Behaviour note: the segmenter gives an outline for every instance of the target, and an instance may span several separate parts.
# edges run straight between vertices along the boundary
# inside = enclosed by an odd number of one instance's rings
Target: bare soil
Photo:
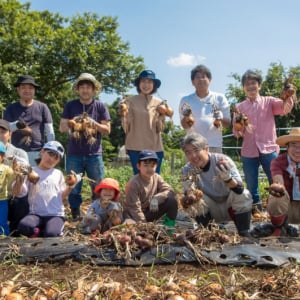
[[[51,264],[38,262],[26,265],[18,264],[12,259],[4,262],[0,265],[0,299],[111,299],[115,300],[136,299],[234,299],[300,299],[300,272],[297,265],[280,268],[265,269],[252,267],[237,267],[208,264],[200,265],[199,263],[158,265],[133,267],[109,266],[98,266],[91,263],[80,263],[69,259]],[[74,230],[77,224],[76,222],[66,222],[66,230]],[[6,295],[17,293],[22,298],[10,298]]]

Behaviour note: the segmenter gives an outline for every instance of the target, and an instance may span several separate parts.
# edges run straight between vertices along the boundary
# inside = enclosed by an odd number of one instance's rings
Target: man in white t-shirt
[[[222,127],[229,127],[231,122],[230,111],[230,107],[227,98],[222,94],[210,91],[209,87],[212,77],[211,72],[205,65],[199,65],[191,70],[191,79],[192,83],[195,88],[195,92],[182,98],[180,102],[179,109],[180,118],[182,127],[188,132],[197,132],[206,138],[209,146],[210,152],[215,152],[222,153]],[[195,122],[189,122],[188,113],[189,109]]]

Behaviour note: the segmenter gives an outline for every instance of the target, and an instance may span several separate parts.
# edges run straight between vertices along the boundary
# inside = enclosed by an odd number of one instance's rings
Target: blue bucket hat
[[[137,88],[139,85],[140,79],[142,78],[146,78],[154,81],[155,87],[158,88],[160,87],[161,83],[162,82],[158,79],[156,77],[155,73],[151,70],[146,70],[142,71],[136,79],[135,78],[134,84]]]
[[[0,141],[0,153],[6,153],[6,149],[4,143]]]
[[[50,141],[45,144],[44,143],[43,149],[55,152],[56,153],[61,157],[59,158],[63,158],[64,154],[64,149],[63,147],[59,142],[55,141]]]
[[[151,160],[157,160],[158,162],[158,157],[155,151],[146,149],[141,151],[140,150],[138,157],[138,161]]]

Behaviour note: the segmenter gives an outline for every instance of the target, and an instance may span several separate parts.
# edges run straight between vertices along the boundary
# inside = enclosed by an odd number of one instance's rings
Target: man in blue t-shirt
[[[23,75],[19,76],[14,86],[16,87],[20,100],[12,103],[8,105],[4,113],[4,119],[10,123],[10,128],[12,133],[11,138],[11,142],[14,146],[25,150],[28,154],[30,165],[35,166],[36,164],[35,159],[39,157],[39,153],[43,146],[46,138],[48,142],[55,139],[52,116],[50,110],[46,104],[34,99],[36,89],[41,88],[35,81],[33,77],[28,75]]]
[[[104,166],[102,156],[102,134],[110,134],[111,129],[109,112],[105,105],[93,97],[101,91],[101,85],[92,74],[86,73],[82,73],[76,81],[73,86],[74,91],[79,95],[79,99],[72,100],[66,103],[62,114],[62,118],[60,124],[60,132],[69,132],[66,161],[66,170],[68,174],[72,171],[79,173],[86,173],[89,178],[93,180],[91,187],[93,192],[95,186],[104,178]],[[68,198],[72,213],[73,220],[80,219],[80,206],[82,202],[81,190],[82,186],[81,181],[72,191]],[[92,124],[89,131],[76,130],[75,122],[79,118],[84,117],[86,121]],[[94,193],[92,198],[95,199]]]

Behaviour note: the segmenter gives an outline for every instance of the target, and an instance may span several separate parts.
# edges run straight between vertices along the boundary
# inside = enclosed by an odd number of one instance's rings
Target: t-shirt
[[[39,151],[41,150],[45,140],[45,123],[52,124],[53,122],[51,113],[47,105],[39,101],[34,100],[32,104],[28,107],[21,105],[20,101],[9,104],[6,109],[4,113],[4,119],[9,122],[13,122],[19,120],[24,121],[32,130],[31,136],[24,136],[21,130],[17,130],[12,133],[11,142],[13,145],[26,151],[26,152],[33,151]]]
[[[62,193],[66,187],[65,180],[63,174],[60,170],[54,168],[47,170],[42,170],[37,167],[33,167],[33,169],[40,177],[39,181],[35,184],[28,182],[28,198],[30,210],[30,214],[35,214],[41,216],[64,216],[64,210],[65,210],[62,197]]]
[[[222,94],[210,91],[207,97],[203,98],[198,97],[196,93],[191,94],[182,98],[180,102],[179,108],[180,118],[183,119],[182,108],[183,104],[188,104],[192,110],[192,114],[195,120],[194,125],[187,131],[194,131],[206,138],[208,143],[209,147],[222,147],[222,127],[216,128],[213,123],[214,121],[213,115],[214,113],[214,109],[220,110],[223,114],[224,119],[231,119],[230,112],[230,107],[226,97]]]
[[[110,121],[110,116],[109,112],[107,108],[103,103],[98,100],[93,99],[91,103],[87,105],[82,104],[79,99],[75,99],[70,101],[66,103],[62,115],[62,119],[72,119],[77,116],[79,116],[86,112],[88,116],[99,123],[102,121]],[[96,140],[93,144],[89,144],[87,138],[83,136],[79,139],[74,138],[70,133],[68,141],[67,151],[68,155],[84,155],[84,156],[102,154],[102,146],[101,142],[102,140],[102,136],[100,132],[97,132],[96,136]]]

